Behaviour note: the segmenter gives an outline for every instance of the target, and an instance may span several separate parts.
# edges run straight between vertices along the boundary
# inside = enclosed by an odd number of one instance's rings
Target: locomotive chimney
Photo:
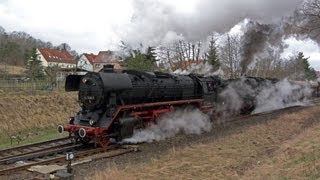
[[[103,72],[114,72],[114,65],[110,64],[106,64],[108,65],[104,65],[103,68]]]

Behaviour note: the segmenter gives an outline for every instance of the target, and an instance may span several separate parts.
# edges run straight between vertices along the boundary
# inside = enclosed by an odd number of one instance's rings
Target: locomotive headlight
[[[73,124],[75,119],[74,117],[70,117],[69,120],[69,124]]]
[[[90,126],[93,126],[95,122],[95,120],[91,119],[89,121]]]

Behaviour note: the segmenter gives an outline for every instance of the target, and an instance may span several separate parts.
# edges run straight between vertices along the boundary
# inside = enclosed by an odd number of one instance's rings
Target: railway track
[[[137,151],[136,147],[125,146],[115,145],[111,145],[106,148],[100,148],[86,147],[80,144],[71,144],[62,144],[55,147],[46,147],[42,149],[38,149],[37,151],[33,152],[20,153],[15,156],[11,154],[10,156],[1,157],[0,162],[0,175],[9,175],[15,172],[28,169],[30,167],[38,165],[61,164],[65,163],[65,156],[66,152],[72,151],[74,154],[76,159],[79,161],[90,158],[91,160],[97,158],[97,157],[102,158],[107,158],[121,155],[130,152]],[[19,148],[14,148],[17,152]],[[34,148],[33,146],[28,148]]]
[[[0,150],[0,166],[5,160],[13,157],[25,155],[42,151],[47,150],[54,148],[66,146],[70,144],[71,142],[71,140],[67,137],[63,137],[65,138],[61,138],[47,141],[43,142],[37,143],[11,148]]]
[[[1,150],[0,151],[0,174],[4,174],[8,171],[9,172],[16,170],[24,169],[24,167],[28,167],[29,164],[36,162],[40,164],[42,158],[47,159],[58,154],[61,154],[71,150],[79,147],[81,145],[74,145],[69,138],[65,137],[66,138],[61,138],[43,142],[22,146]]]

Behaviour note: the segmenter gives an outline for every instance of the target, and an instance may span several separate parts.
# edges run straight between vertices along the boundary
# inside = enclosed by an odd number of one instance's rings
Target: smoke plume
[[[254,55],[265,48],[267,40],[270,35],[270,33],[271,29],[269,25],[264,25],[257,23],[251,21],[247,27],[248,27],[248,29],[241,38],[242,51],[240,64],[241,70],[241,74],[244,75],[247,71],[247,67],[251,64],[254,59]]]
[[[259,21],[262,23],[273,23],[277,21],[282,17],[292,13],[294,10],[303,0],[262,0],[258,1],[250,0],[241,0],[237,1],[231,0],[220,1],[216,0],[201,0],[177,1],[181,3],[174,6],[170,0],[156,0],[152,1],[134,0],[132,1],[133,9],[133,15],[130,23],[126,24],[125,28],[121,27],[117,33],[120,39],[135,47],[142,43],[146,46],[157,46],[172,40],[184,38],[188,41],[195,41],[204,40],[214,31],[224,33],[244,18],[248,18]],[[193,9],[191,12],[180,12],[177,7],[183,8],[183,6],[189,2]]]
[[[193,109],[187,108],[165,114],[157,120],[157,124],[153,124],[149,128],[141,130],[134,132],[134,135],[130,138],[122,140],[125,142],[133,143],[146,142],[150,142],[164,140],[164,139],[172,137],[181,132],[187,134],[199,134],[210,131],[212,126],[210,121],[209,116],[203,113],[197,109]]]
[[[206,76],[211,76],[215,75],[224,76],[223,70],[219,69],[217,71],[213,72],[213,67],[207,62],[204,63],[195,64],[191,64],[189,68],[182,70],[184,69],[178,69],[173,72],[174,74],[185,75],[192,74],[190,73],[196,74],[200,74]]]

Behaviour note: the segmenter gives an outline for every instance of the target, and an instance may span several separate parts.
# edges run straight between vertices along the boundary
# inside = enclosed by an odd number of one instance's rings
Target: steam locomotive
[[[206,77],[194,74],[188,75],[175,75],[158,72],[144,72],[132,70],[125,70],[121,72],[115,72],[112,66],[106,66],[99,72],[90,72],[85,75],[69,75],[66,79],[65,89],[67,92],[74,91],[78,91],[79,95],[80,111],[73,117],[69,118],[69,124],[62,126],[58,126],[58,132],[68,131],[73,138],[84,143],[88,143],[94,140],[94,143],[104,147],[108,145],[110,138],[118,140],[131,136],[135,128],[144,128],[149,126],[156,121],[157,116],[183,106],[194,106],[208,112],[214,105],[210,102],[215,102],[218,93],[223,84],[223,80],[216,76]]]
[[[84,75],[70,75],[66,77],[65,91],[78,91],[78,95],[80,106],[80,111],[70,118],[68,125],[58,125],[58,132],[68,131],[70,135],[75,141],[83,143],[93,143],[100,146],[105,147],[109,144],[111,139],[120,141],[124,138],[132,136],[135,129],[140,128],[146,128],[156,122],[158,116],[182,107],[191,106],[198,108],[204,112],[213,113],[217,106],[221,106],[226,105],[225,100],[220,98],[219,94],[231,83],[237,80],[223,80],[217,76],[211,76],[207,77],[200,75],[193,74],[185,75],[176,75],[158,72],[144,72],[132,70],[124,70],[121,72],[114,71],[113,66],[106,66],[99,72],[89,72]],[[250,113],[254,108],[254,97],[261,87],[278,81],[259,78],[246,78],[245,83],[254,91],[240,96],[246,100],[239,111],[242,113]]]

